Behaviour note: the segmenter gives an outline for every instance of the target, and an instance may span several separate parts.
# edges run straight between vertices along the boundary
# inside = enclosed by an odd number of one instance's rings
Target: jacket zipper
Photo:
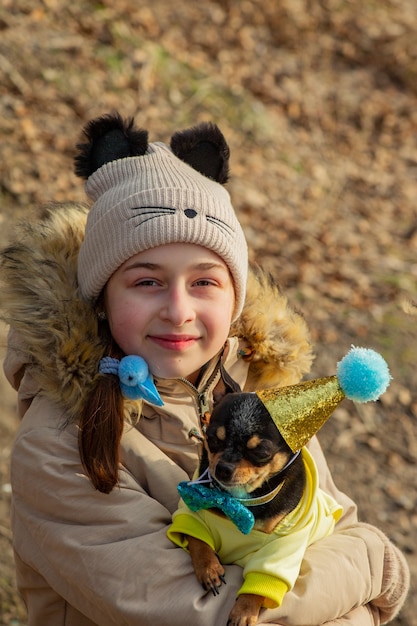
[[[219,359],[204,388],[201,392],[191,383],[186,378],[180,378],[179,381],[183,383],[193,394],[196,399],[199,413],[200,424],[202,432],[205,432],[206,415],[210,409],[207,399],[207,391],[217,376],[220,368],[221,359]],[[201,440],[204,437],[193,429],[189,433],[189,437],[195,437]]]

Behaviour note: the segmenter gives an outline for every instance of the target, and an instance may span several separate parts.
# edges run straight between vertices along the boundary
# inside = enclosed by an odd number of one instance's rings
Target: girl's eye
[[[135,282],[135,286],[139,286],[140,287],[145,286],[143,287],[150,286],[155,286],[158,284],[156,280],[152,279],[142,279]]]
[[[197,286],[213,286],[215,285],[214,281],[207,279],[201,279],[197,281],[195,281],[194,285]]]

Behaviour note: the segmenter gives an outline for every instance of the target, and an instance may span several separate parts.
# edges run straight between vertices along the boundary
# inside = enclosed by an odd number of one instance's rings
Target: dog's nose
[[[215,477],[222,482],[226,482],[230,481],[233,475],[235,468],[233,464],[223,461],[219,461],[215,469]]]

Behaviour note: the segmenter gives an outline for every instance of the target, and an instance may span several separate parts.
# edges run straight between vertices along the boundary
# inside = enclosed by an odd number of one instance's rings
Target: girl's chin
[[[197,371],[192,371],[192,366],[186,368],[185,364],[179,364],[174,367],[161,367],[157,365],[154,369],[150,368],[156,378],[167,379],[176,379],[181,378],[189,380],[192,382],[196,377],[200,368],[197,369]]]
[[[148,365],[150,370],[156,378],[167,379],[185,379],[192,383],[196,380],[200,371],[202,366],[215,356],[219,352],[200,351],[199,354],[178,355],[174,358],[166,358],[165,354],[163,359],[155,357],[148,360]]]

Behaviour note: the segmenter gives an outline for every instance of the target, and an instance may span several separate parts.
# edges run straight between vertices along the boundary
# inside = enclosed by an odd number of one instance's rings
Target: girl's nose
[[[167,320],[176,326],[181,326],[186,323],[192,321],[195,317],[195,313],[191,297],[185,288],[180,286],[176,286],[169,290],[167,293],[166,301],[161,308],[160,313],[160,317],[165,320]]]

